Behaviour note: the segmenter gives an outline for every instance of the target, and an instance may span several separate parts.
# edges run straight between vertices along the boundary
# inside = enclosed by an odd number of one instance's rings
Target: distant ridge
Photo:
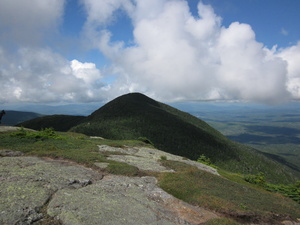
[[[59,131],[65,132],[72,128],[74,126],[80,123],[85,117],[84,116],[80,116],[60,115],[52,115],[48,116],[40,117],[17,124],[17,126],[22,127],[24,127],[36,130],[41,130],[47,128],[53,128],[54,130]]]
[[[31,112],[19,111],[9,110],[5,110],[6,112],[5,116],[2,119],[2,125],[13,126],[19,123],[33,119],[38,117],[42,117],[43,115],[37,113]]]

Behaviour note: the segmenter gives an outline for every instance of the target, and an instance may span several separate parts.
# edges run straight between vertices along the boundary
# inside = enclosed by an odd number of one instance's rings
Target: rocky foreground
[[[104,173],[108,163],[95,163],[94,169],[88,168],[71,161],[60,159],[40,158],[32,156],[26,156],[19,152],[3,148],[0,152],[0,225],[27,225],[31,224],[40,225],[93,225],[97,224],[110,225],[128,224],[133,225],[164,225],[181,224],[190,225],[203,224],[210,220],[222,217],[214,212],[188,204],[172,196],[157,186],[157,181],[155,177],[134,177],[118,176]],[[155,149],[143,147],[126,147],[118,148],[105,145],[99,145],[99,153],[106,155],[109,160],[123,162],[138,167],[141,171],[160,172],[174,172],[160,164],[163,158],[188,164],[218,176],[217,170],[209,166]],[[4,126],[0,126],[0,132],[14,131],[19,128]],[[299,225],[297,222],[285,221],[280,224],[291,225]]]
[[[104,176],[101,172],[64,160],[57,160],[34,157],[23,156],[22,153],[8,150],[0,150],[0,224],[68,224],[72,225],[81,224],[109,224],[113,225],[120,224],[156,225],[189,224],[200,224],[218,216],[214,213],[188,204],[171,196],[156,185],[157,181],[155,177],[132,177],[109,175]],[[131,155],[111,155],[112,159],[129,163],[145,170],[164,171],[168,169],[160,166],[157,159],[165,152],[144,148],[136,148],[120,149],[107,146],[99,146],[99,151],[128,151]],[[166,157],[192,163],[177,156],[167,154]],[[199,164],[200,168],[209,169],[206,165]],[[98,167],[105,167],[105,164],[99,164]],[[212,174],[217,172],[211,168]]]

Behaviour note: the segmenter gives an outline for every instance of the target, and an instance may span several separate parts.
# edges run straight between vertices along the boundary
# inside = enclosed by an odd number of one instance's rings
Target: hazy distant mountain
[[[39,114],[48,115],[76,115],[81,115],[86,116],[84,115],[89,115],[94,111],[99,108],[102,104],[103,103],[82,103],[80,104],[75,104],[55,105],[44,105],[36,104],[16,105],[10,105],[3,107],[2,108],[15,111],[26,111],[30,110],[31,112],[35,112]]]
[[[13,111],[9,110],[5,110],[6,112],[5,116],[3,116],[2,121],[2,125],[7,125],[11,126],[15,125],[24,121],[31,120],[31,119],[43,116],[43,115],[37,113],[31,112]]]

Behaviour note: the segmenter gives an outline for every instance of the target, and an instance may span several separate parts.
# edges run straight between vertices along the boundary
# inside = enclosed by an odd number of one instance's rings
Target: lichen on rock
[[[18,222],[22,224],[29,224],[43,218],[43,216],[40,211],[49,201],[54,193],[58,190],[66,188],[76,188],[75,184],[70,184],[70,180],[76,181],[77,189],[86,186],[92,178],[99,178],[99,174],[87,168],[77,165],[72,165],[64,164],[58,161],[53,160],[49,161],[43,160],[36,157],[2,157],[0,160],[0,224],[14,224]]]

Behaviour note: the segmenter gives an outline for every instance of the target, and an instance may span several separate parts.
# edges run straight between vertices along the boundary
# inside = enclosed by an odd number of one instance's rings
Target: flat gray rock
[[[41,210],[48,202],[57,190],[67,188],[79,188],[86,185],[90,181],[93,179],[98,179],[102,176],[91,170],[81,166],[75,165],[65,161],[56,161],[52,160],[48,161],[43,160],[36,157],[2,157],[0,160],[0,224],[30,224],[33,222],[42,218]]]
[[[42,159],[35,157],[0,157],[0,224],[5,224],[26,225],[36,223],[43,224],[44,217],[68,225],[92,225],[96,224],[109,225],[121,224],[144,225],[199,224],[213,218],[217,218],[217,215],[201,208],[195,207],[175,198],[164,191],[157,186],[156,178],[152,177],[130,177],[109,175],[104,177],[99,173],[90,169],[65,160],[58,160]]]
[[[0,150],[0,157],[9,157],[18,156],[22,156],[25,154],[19,151],[14,151],[6,149],[4,150]]]
[[[21,129],[20,127],[10,126],[6,126],[0,125],[0,133],[10,132],[14,132],[19,130]],[[34,130],[26,128],[22,128],[25,130],[30,131],[34,131]]]
[[[125,146],[122,148],[113,147],[105,145],[99,145],[99,151],[104,152],[113,153],[107,158],[112,160],[126,163],[137,167],[142,170],[150,171],[163,172],[173,172],[173,171],[161,165],[160,160],[163,158],[170,160],[182,162],[196,167],[199,169],[206,171],[215,175],[219,175],[216,169],[201,163],[187,159],[183,158],[183,157],[171,154],[157,149],[144,147],[127,147]]]
[[[66,190],[63,189],[56,192],[49,204],[47,211],[49,215],[60,219],[65,224],[79,225],[90,224],[113,225],[117,224],[146,225],[198,224],[206,220],[208,215],[212,218],[216,218],[217,216],[205,210],[194,207],[183,202],[175,198],[156,186],[156,179],[152,177],[133,178],[121,176],[108,176],[94,184],[80,189]]]

